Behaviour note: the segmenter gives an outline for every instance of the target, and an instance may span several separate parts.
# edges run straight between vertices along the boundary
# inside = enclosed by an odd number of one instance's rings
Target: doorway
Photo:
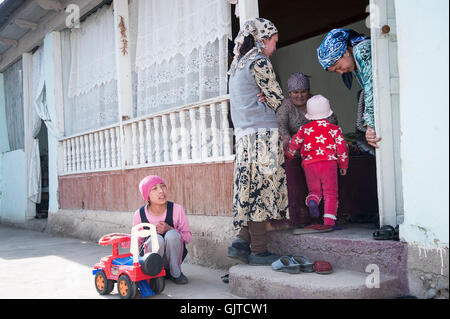
[[[279,30],[279,36],[278,49],[271,58],[279,82],[287,98],[287,81],[290,75],[295,72],[302,72],[310,77],[312,95],[321,94],[328,98],[336,115],[350,149],[350,164],[347,175],[339,178],[339,195],[338,224],[367,224],[378,225],[380,220],[378,200],[376,160],[374,155],[363,151],[356,146],[357,132],[355,128],[359,95],[361,88],[355,80],[351,90],[347,89],[339,74],[324,71],[318,62],[316,49],[321,43],[327,32],[335,28],[348,28],[364,34],[370,36],[371,32],[366,23],[369,0],[354,0],[346,1],[344,6],[341,2],[333,2],[324,0],[314,1],[296,1],[282,0],[275,2],[267,0],[259,0],[259,16],[271,20]]]
[[[37,137],[39,140],[40,164],[41,170],[41,202],[36,204],[36,219],[44,219],[48,217],[49,197],[49,182],[48,159],[48,135],[47,128],[45,124],[41,119],[41,128]]]

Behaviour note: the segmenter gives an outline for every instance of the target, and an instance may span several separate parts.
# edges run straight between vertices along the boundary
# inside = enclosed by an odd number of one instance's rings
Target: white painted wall
[[[427,247],[448,247],[449,239],[449,47],[449,0],[414,0],[395,0],[397,22],[400,87],[401,149],[405,219],[400,232],[402,237],[408,242],[414,242]]]
[[[27,206],[26,194],[27,190],[25,171],[26,163],[24,150],[18,150],[10,152],[8,137],[7,132],[5,106],[5,98],[3,74],[0,74],[0,220],[7,221],[14,223],[24,223]]]
[[[330,100],[333,110],[338,118],[339,124],[345,133],[354,132],[357,108],[357,93],[361,88],[355,77],[352,88],[350,92],[344,84],[339,74],[324,71],[318,61],[316,50],[321,43],[326,34],[323,34],[276,50],[271,59],[275,71],[282,87],[285,98],[289,96],[287,89],[287,81],[290,75],[295,72],[302,72],[313,77],[310,80],[312,94],[322,94]],[[370,36],[370,31],[365,25],[365,21],[361,21],[344,27],[352,29]]]
[[[2,172],[0,173],[2,177],[0,187],[2,193],[2,197],[0,201],[0,215],[2,222],[6,221],[14,223],[21,223],[25,222],[25,218],[27,206],[27,200],[26,196],[27,192],[27,186],[25,172],[26,163],[25,152],[21,149],[10,152],[2,153],[2,163],[1,168]]]

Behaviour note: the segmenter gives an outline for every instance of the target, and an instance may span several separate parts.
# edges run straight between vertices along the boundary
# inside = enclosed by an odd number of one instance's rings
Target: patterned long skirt
[[[279,136],[278,130],[260,131],[244,136],[237,141],[234,177],[233,223],[236,229],[247,226],[249,221],[256,222],[260,222],[273,219],[278,220],[289,218],[287,184],[286,180],[284,151]]]

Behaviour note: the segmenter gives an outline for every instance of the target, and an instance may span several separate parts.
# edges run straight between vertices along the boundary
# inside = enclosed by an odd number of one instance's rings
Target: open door
[[[377,179],[379,207],[380,225],[395,225],[403,222],[404,214],[402,190],[400,147],[400,138],[401,134],[399,112],[399,79],[398,66],[395,9],[395,1],[387,0],[370,0],[370,23],[372,47],[373,76],[374,98],[375,127],[378,136],[382,137],[380,147],[376,152]]]

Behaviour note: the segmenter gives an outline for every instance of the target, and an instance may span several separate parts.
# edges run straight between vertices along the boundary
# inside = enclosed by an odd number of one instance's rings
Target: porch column
[[[131,140],[132,134],[131,129],[131,125],[123,126],[122,121],[133,118],[133,107],[131,67],[131,59],[129,53],[129,23],[128,0],[114,0],[114,22],[115,44],[115,52],[117,72],[117,88],[119,112],[120,131],[121,151],[122,167],[124,167],[125,163],[132,164],[132,144]]]
[[[259,15],[258,0],[240,0],[239,3],[239,12],[240,26],[241,26],[248,20],[252,18],[259,17]]]
[[[23,92],[24,136],[25,167],[26,201],[26,205],[25,220],[33,219],[36,215],[36,204],[30,200],[28,196],[29,192],[29,180],[30,172],[29,168],[33,146],[34,139],[32,133],[32,110],[33,106],[32,80],[32,54],[28,53],[23,53],[22,58],[23,72],[22,70],[23,88]]]

